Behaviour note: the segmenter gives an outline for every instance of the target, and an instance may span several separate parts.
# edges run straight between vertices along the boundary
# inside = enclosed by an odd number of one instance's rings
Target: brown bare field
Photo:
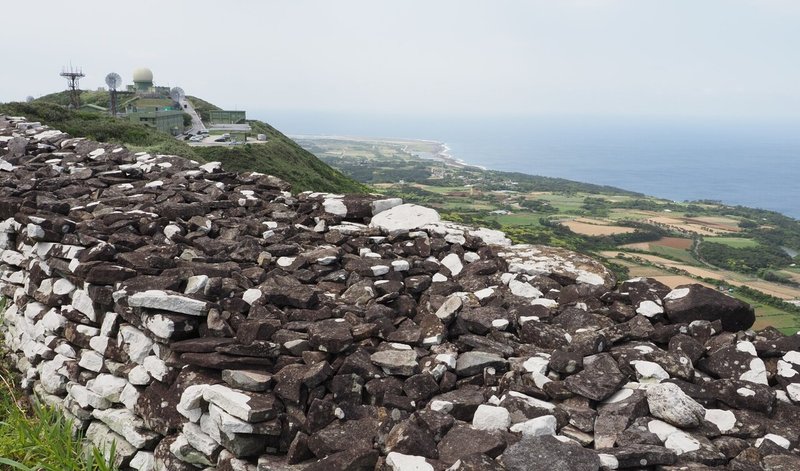
[[[607,226],[613,224],[607,220],[599,219],[584,217],[581,217],[573,219],[573,221],[582,223]]]
[[[658,245],[679,249],[686,250],[691,248],[692,244],[692,240],[690,239],[674,237],[664,237],[652,243]]]
[[[762,280],[749,278],[743,275],[723,270],[714,270],[706,268],[693,266],[652,255],[644,254],[625,254],[630,257],[636,257],[662,267],[675,268],[694,276],[713,279],[721,281],[733,286],[746,286],[777,297],[785,300],[796,299],[800,299],[800,289],[787,286]],[[604,256],[614,258],[620,252],[612,251],[601,252]]]
[[[692,240],[683,238],[673,237],[664,237],[652,242],[645,242],[628,244],[620,246],[622,248],[627,248],[641,250],[650,250],[652,245],[659,245],[684,250],[690,249],[692,244]]]
[[[672,288],[682,285],[689,284],[698,283],[708,287],[715,288],[709,284],[684,275],[676,275],[658,267],[646,265],[641,265],[623,260],[618,258],[618,262],[628,267],[631,277],[646,277],[653,278]]]
[[[648,251],[650,250],[650,247],[653,242],[641,242],[637,243],[634,243],[618,246],[622,249],[630,249]]]
[[[738,225],[739,221],[735,219],[716,216],[703,216],[705,217],[683,218],[687,221],[691,223],[709,226],[713,228],[718,228],[722,230],[734,232],[739,232],[742,230]]]
[[[602,236],[627,233],[635,232],[634,228],[620,226],[593,224],[574,220],[561,223],[574,232],[578,234],[590,236]]]
[[[646,222],[659,225],[666,226],[672,229],[686,233],[693,233],[706,236],[711,236],[730,233],[739,231],[728,226],[724,226],[716,224],[709,224],[696,220],[681,218],[662,216],[648,218]]]

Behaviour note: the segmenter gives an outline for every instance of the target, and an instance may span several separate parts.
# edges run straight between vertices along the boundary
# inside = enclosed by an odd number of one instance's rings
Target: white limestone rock
[[[448,322],[452,320],[463,305],[463,300],[458,294],[450,294],[437,310],[435,314],[437,318],[438,318],[444,322]]]
[[[155,379],[159,381],[163,381],[167,376],[170,372],[170,368],[166,364],[165,362],[156,356],[152,355],[145,358],[143,365],[149,375]]]
[[[557,426],[557,421],[554,415],[545,415],[512,425],[510,430],[513,432],[522,434],[523,438],[546,435],[555,435]]]
[[[196,316],[203,316],[207,315],[208,307],[206,302],[195,299],[182,296],[178,294],[160,290],[149,290],[136,293],[128,297],[128,304],[132,307],[139,307],[162,310]]]
[[[132,445],[137,448],[143,448],[151,446],[160,438],[159,434],[147,429],[142,418],[136,415],[127,409],[113,409],[97,410],[92,411],[93,416],[104,423],[113,431],[124,437]]]
[[[664,309],[662,305],[658,302],[650,300],[645,300],[640,303],[636,309],[636,313],[643,315],[645,317],[651,318],[664,313]]]
[[[511,419],[509,411],[503,407],[481,404],[477,409],[474,415],[472,424],[474,428],[482,430],[499,430],[503,431],[507,430],[511,423]]]
[[[527,282],[520,281],[515,279],[511,279],[508,284],[510,290],[513,295],[531,299],[540,297],[544,294],[542,292]]]
[[[111,407],[111,402],[96,393],[77,383],[68,383],[66,387],[68,395],[78,404],[83,408],[91,407],[97,409],[105,409]]]
[[[669,379],[669,375],[659,364],[648,361],[639,360],[630,362],[634,366],[639,382],[642,383],[659,383],[664,380]]]
[[[800,403],[800,383],[792,383],[786,386],[786,392],[790,400],[796,403]]]
[[[193,294],[201,292],[205,288],[210,278],[206,275],[195,275],[197,276],[192,276],[187,279],[186,287],[184,290],[184,294]]]
[[[221,384],[216,384],[209,386],[203,390],[203,400],[219,407],[227,413],[233,416],[246,421],[255,422],[266,420],[273,417],[277,412],[274,408],[274,398],[269,395],[262,395],[233,389]]]
[[[221,448],[218,442],[217,442],[210,436],[204,432],[202,430],[198,424],[191,422],[183,423],[182,433],[194,448],[207,456],[214,456]]]
[[[195,466],[196,467],[201,468],[215,465],[206,456],[194,448],[183,434],[179,434],[176,438],[170,445],[170,452],[181,461]]]
[[[99,374],[97,377],[87,382],[86,386],[89,390],[94,392],[111,402],[119,402],[120,395],[125,387],[129,382],[125,379],[109,374]]]
[[[204,391],[211,385],[205,384],[195,384],[187,387],[182,394],[176,409],[179,413],[191,421],[197,423],[200,419],[203,412],[202,408]]]
[[[386,464],[391,471],[434,471],[434,467],[429,463],[428,463],[424,457],[420,456],[402,454],[397,452],[390,452],[386,458]]]
[[[440,216],[436,210],[429,208],[412,204],[402,204],[381,212],[373,217],[370,223],[370,227],[379,228],[387,232],[414,230],[440,221]]]
[[[708,421],[716,425],[720,432],[724,434],[734,428],[736,424],[736,418],[732,411],[719,409],[707,409],[704,418]]]
[[[130,325],[124,325],[120,327],[118,337],[118,343],[123,346],[123,350],[127,353],[132,361],[141,365],[150,353],[154,342],[149,338],[140,330]]]
[[[139,450],[136,454],[131,460],[129,464],[130,467],[139,471],[155,471],[155,458],[153,453],[148,451],[143,450]]]
[[[648,430],[659,438],[663,442],[665,447],[675,451],[676,455],[680,455],[697,450],[701,448],[700,442],[687,433],[665,422],[658,420],[653,420],[648,423]]]
[[[128,372],[128,381],[132,384],[138,386],[145,386],[149,384],[152,379],[146,368],[142,365],[137,365]]]
[[[786,438],[777,434],[769,433],[762,438],[757,439],[755,445],[757,448],[760,447],[764,440],[769,440],[781,447],[788,450],[791,446],[791,442]]]
[[[80,355],[79,366],[93,372],[100,372],[104,365],[104,360],[102,355],[97,352],[93,350],[83,350]]]
[[[659,383],[648,387],[646,391],[648,404],[651,415],[678,427],[687,428],[699,426],[705,415],[705,408],[687,395],[675,383]]]
[[[122,463],[128,461],[139,451],[122,436],[114,432],[106,425],[100,421],[92,421],[86,431],[85,438],[96,446],[102,452],[104,457],[112,461],[119,466]],[[114,448],[115,456],[111,456],[112,444]]]
[[[453,276],[457,276],[463,269],[463,264],[461,260],[457,254],[451,253],[444,257],[441,261],[442,265],[448,268]]]
[[[89,320],[94,322],[98,320],[94,308],[94,304],[88,294],[85,290],[77,290],[73,292],[72,305],[74,309],[86,315]]]

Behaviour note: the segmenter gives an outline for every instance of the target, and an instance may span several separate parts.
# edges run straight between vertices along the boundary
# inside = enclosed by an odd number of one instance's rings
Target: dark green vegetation
[[[17,389],[14,380],[15,376],[6,360],[5,354],[0,344],[0,470],[47,471],[110,471],[115,468],[104,460],[100,451],[95,449],[88,453],[83,448],[81,435],[74,436],[72,432],[72,424],[57,410],[32,401]],[[3,311],[5,300],[0,298],[0,316]]]
[[[249,121],[255,132],[267,134],[268,142],[261,144],[230,146],[193,147],[168,135],[151,128],[122,119],[115,119],[105,114],[67,110],[63,105],[64,93],[47,95],[31,103],[12,103],[0,104],[0,114],[20,116],[47,124],[77,137],[86,137],[97,141],[122,144],[133,150],[161,154],[172,154],[203,162],[221,161],[226,169],[236,171],[256,171],[277,176],[291,183],[294,191],[310,190],[343,193],[362,193],[366,191],[365,187],[325,164],[274,128],[259,121]],[[107,98],[108,92],[83,92],[82,97],[87,94],[100,104],[103,93]],[[215,107],[201,100],[193,99],[207,111]]]
[[[759,245],[752,247],[735,248],[725,244],[711,242],[706,240],[698,247],[698,255],[705,261],[715,266],[744,273],[772,273],[766,269],[775,268],[781,268],[789,266],[794,261],[783,250],[776,246]]]

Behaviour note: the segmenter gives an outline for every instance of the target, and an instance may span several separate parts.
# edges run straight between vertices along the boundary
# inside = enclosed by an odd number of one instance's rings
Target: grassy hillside
[[[250,122],[256,132],[267,134],[269,143],[238,146],[193,147],[166,134],[142,125],[96,113],[70,111],[63,106],[66,97],[63,92],[45,96],[30,103],[12,103],[0,104],[0,114],[23,116],[52,126],[74,136],[85,137],[102,142],[113,142],[125,145],[131,149],[155,153],[172,154],[204,162],[220,160],[229,171],[256,171],[274,175],[291,183],[295,192],[308,190],[344,193],[363,193],[367,188],[324,163],[268,124],[257,121]],[[102,107],[103,95],[107,101],[108,92],[83,92],[82,99],[87,104],[89,97]],[[206,110],[216,108],[212,104],[196,100]]]

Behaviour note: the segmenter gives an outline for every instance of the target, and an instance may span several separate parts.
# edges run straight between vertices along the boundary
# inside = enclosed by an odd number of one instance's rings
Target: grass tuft
[[[82,437],[73,435],[73,424],[58,410],[30,400],[16,385],[15,376],[8,362],[7,353],[0,344],[0,470],[7,471],[15,470],[30,471],[111,471],[115,469],[103,456],[102,452],[94,447],[88,454],[83,446]],[[0,297],[0,319],[4,310],[6,301]]]

